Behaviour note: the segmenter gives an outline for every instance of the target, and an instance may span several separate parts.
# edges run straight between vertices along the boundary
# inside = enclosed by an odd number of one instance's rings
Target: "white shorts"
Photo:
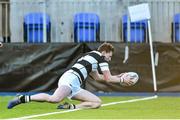
[[[79,86],[81,86],[79,80],[79,76],[76,72],[72,70],[69,70],[65,72],[60,78],[58,82],[58,87],[62,86],[63,85],[68,86],[71,90],[71,94],[67,97],[71,99],[71,98],[82,90],[83,89]]]

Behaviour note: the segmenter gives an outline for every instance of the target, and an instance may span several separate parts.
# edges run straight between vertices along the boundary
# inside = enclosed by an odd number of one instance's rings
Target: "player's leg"
[[[52,103],[57,103],[61,101],[71,93],[71,89],[67,86],[64,85],[60,86],[55,90],[56,91],[52,94],[54,95],[50,95],[45,93],[41,93],[30,96],[30,100],[33,101],[35,101],[44,102],[44,101]]]
[[[16,98],[10,101],[7,108],[10,109],[17,105],[18,105],[22,103],[27,103],[31,101],[44,102],[56,103],[61,101],[71,93],[71,89],[68,86],[62,85],[63,86],[59,86],[53,94],[54,95],[50,95],[45,93],[41,93],[30,96],[22,95],[17,96]]]
[[[61,77],[59,80],[58,84],[58,88],[56,90],[53,95],[45,94],[47,93],[42,93],[30,96],[21,95],[17,97],[13,100],[10,101],[8,105],[8,109],[10,109],[17,105],[21,104],[22,103],[26,103],[32,101],[44,102],[47,101],[45,102],[55,103],[59,102],[69,95],[70,93],[71,95],[71,88],[70,84],[71,84],[70,82],[74,80],[71,75],[73,75],[67,72],[65,72]]]
[[[72,97],[72,99],[78,100],[82,102],[81,103],[76,105],[75,104],[75,108],[78,108],[76,109],[81,108],[99,108],[100,107],[102,102],[100,98],[90,92],[86,90],[82,89],[82,90],[77,93],[77,94]]]

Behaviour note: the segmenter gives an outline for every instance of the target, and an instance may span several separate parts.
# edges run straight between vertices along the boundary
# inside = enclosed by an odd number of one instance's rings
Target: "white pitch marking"
[[[114,102],[101,105],[103,106],[107,106],[116,104],[125,103],[129,103],[139,101],[147,100],[154,99],[158,97],[157,95],[149,97],[148,97],[137,99],[128,100],[124,101]]]
[[[80,110],[83,110],[81,109],[71,109],[73,110],[69,110],[56,112],[47,113],[35,115],[27,116],[16,118],[12,118],[7,120],[21,120],[33,118],[44,116],[46,116],[56,114],[60,114],[65,113],[72,112]],[[147,100],[154,99],[158,97],[157,95],[149,97],[148,97],[136,99],[121,101],[117,102],[113,102],[100,105],[103,106],[101,107],[106,106],[113,105],[123,103],[129,103],[139,101]]]

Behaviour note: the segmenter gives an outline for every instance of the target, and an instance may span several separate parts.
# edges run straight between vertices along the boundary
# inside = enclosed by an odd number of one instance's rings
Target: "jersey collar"
[[[102,55],[103,54],[98,51],[94,51],[96,50],[92,51],[93,52],[94,52],[99,55],[102,56]]]

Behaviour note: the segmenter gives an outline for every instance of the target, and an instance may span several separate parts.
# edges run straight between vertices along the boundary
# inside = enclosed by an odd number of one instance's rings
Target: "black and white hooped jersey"
[[[100,52],[96,51],[92,51],[88,53],[83,56],[77,60],[77,62],[73,65],[71,69],[78,73],[78,75],[81,77],[79,78],[81,82],[85,80],[90,72],[93,71],[97,71],[99,65],[101,71],[109,70],[109,66],[107,61],[104,58]]]

